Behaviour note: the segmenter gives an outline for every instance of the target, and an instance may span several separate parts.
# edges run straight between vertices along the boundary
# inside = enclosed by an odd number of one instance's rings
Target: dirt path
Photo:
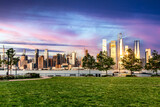
[[[48,79],[52,77],[42,77],[40,78],[28,79],[13,79],[8,81],[26,81],[31,80],[35,80]]]

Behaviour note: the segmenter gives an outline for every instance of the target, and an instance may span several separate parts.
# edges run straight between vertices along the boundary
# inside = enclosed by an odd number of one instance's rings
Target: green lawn
[[[43,80],[27,81],[19,81],[15,82],[3,81],[0,82],[0,106],[65,106],[120,106],[156,106],[156,107],[160,106],[160,78],[155,77],[153,78],[149,77],[151,78],[125,77],[104,77],[100,78],[92,77],[82,77],[78,78],[74,77],[55,77],[55,78]]]

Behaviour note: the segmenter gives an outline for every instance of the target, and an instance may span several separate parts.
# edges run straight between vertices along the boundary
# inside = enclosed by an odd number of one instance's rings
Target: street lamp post
[[[15,73],[17,79],[17,65],[16,68]]]
[[[7,67],[7,73],[6,74],[8,77],[9,73],[9,55],[10,53],[8,51],[8,57],[7,55],[8,59],[7,57],[8,62]]]

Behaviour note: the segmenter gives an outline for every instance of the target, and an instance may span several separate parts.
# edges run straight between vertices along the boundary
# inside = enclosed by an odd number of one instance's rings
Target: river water
[[[58,70],[60,71],[54,70],[39,70],[35,71],[37,70],[29,71],[22,71],[18,70],[17,72],[15,71],[11,71],[10,74],[14,75],[18,74],[16,75],[23,75],[27,73],[38,73],[42,76],[80,76],[90,74],[88,73],[95,75],[96,76],[101,76],[106,74],[106,72],[105,71],[93,70],[92,70],[89,72],[89,70]],[[119,74],[119,71],[115,70],[108,70],[107,74],[109,75],[113,75],[113,72],[116,72],[114,76],[121,76],[123,77],[125,75],[130,74],[130,72],[126,70],[121,70]],[[135,71],[135,75],[139,77],[149,77],[152,75],[148,74],[144,74],[147,73],[152,73],[151,71],[147,71],[143,70],[143,71],[140,72],[142,73],[136,72]],[[6,75],[6,71],[0,71],[0,75]],[[160,71],[159,72],[160,74]]]

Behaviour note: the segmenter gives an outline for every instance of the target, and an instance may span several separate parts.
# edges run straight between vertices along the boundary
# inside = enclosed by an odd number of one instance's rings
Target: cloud
[[[4,34],[13,35],[19,37],[21,36],[18,32],[14,31],[7,30],[1,29],[0,28],[0,33]]]
[[[16,52],[23,52],[24,49],[25,49],[27,53],[29,51],[30,52],[34,52],[35,50],[35,49],[21,48],[13,48],[16,49]],[[65,52],[63,51],[57,50],[53,50],[49,49],[48,52]],[[39,49],[39,52],[44,52],[44,49]]]
[[[85,47],[87,46],[81,45],[74,45],[62,44],[58,44],[44,43],[34,43],[20,42],[11,42],[3,41],[5,42],[0,42],[0,44],[10,44],[23,45],[35,45],[48,46],[61,46],[74,47]]]
[[[1,18],[0,24],[1,28],[0,32],[4,39],[0,38],[2,44],[14,45],[22,47],[35,48],[49,48],[53,48],[50,46],[59,47],[65,47],[64,51],[70,51],[71,47],[77,50],[87,46],[92,53],[97,53],[101,48],[101,39],[105,38],[109,41],[113,40],[117,40],[117,34],[121,32],[126,33],[129,37],[125,43],[133,45],[133,39],[140,39],[144,49],[148,47],[153,48],[159,49],[159,41],[160,27],[160,10],[159,5],[160,1],[158,0],[153,1],[149,0],[140,0],[142,1],[134,0],[126,0],[124,1],[120,0],[116,1],[110,0],[84,0],[80,1],[76,0],[47,0],[47,2],[44,0],[13,0],[15,1],[7,0],[2,0],[0,4],[0,20]],[[9,35],[9,37],[4,37],[4,35]],[[5,42],[9,40],[11,42]],[[21,42],[18,41],[25,41]]]
[[[48,12],[69,12],[81,14],[88,14],[102,17],[115,18],[121,18],[126,19],[131,18],[129,19],[136,18],[142,18],[140,17],[146,18],[153,19],[153,17],[146,17],[136,14],[143,14],[158,15],[160,14],[160,10],[159,6],[160,2],[159,0],[154,0],[154,2],[151,0],[140,0],[142,1],[136,0],[126,0],[122,1],[120,0],[116,1],[110,0],[85,0],[81,1],[75,0],[47,0],[47,3],[46,0],[22,0],[24,1],[18,0],[13,0],[15,1],[7,0],[1,0],[0,8],[1,16],[2,17],[3,15],[4,19],[6,16],[17,19],[17,18],[22,19],[20,18],[25,18],[29,15],[24,14],[24,12],[32,12],[33,14],[39,12],[45,12],[45,14],[39,14],[42,16],[49,16]]]

